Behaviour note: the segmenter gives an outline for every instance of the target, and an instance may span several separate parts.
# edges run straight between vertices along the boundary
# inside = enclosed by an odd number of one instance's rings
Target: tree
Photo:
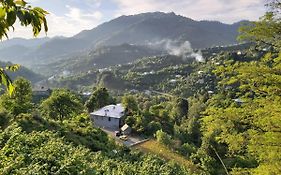
[[[126,110],[128,114],[132,114],[138,111],[139,110],[138,107],[135,97],[131,95],[126,95],[122,97],[122,103]]]
[[[47,22],[45,17],[48,13],[48,12],[38,7],[32,8],[28,3],[23,0],[1,0],[0,3],[0,39],[3,39],[4,35],[7,39],[8,38],[8,34],[7,33],[10,29],[11,27],[14,31],[15,30],[13,26],[17,19],[19,20],[21,25],[23,26],[27,26],[31,25],[33,30],[33,35],[36,36],[41,32],[43,26],[46,33],[48,31]]]
[[[32,110],[32,90],[30,81],[27,80],[21,77],[19,78],[17,78],[14,82],[14,91],[11,97],[7,94],[4,94],[1,98],[1,106],[3,107],[14,115],[16,116],[21,113],[27,113],[31,108]]]
[[[42,102],[41,106],[43,114],[44,114],[53,119],[62,121],[65,119],[78,114],[82,112],[84,108],[80,101],[75,94],[71,93],[69,90],[63,89],[58,89],[53,91],[51,96],[49,98]]]
[[[86,101],[85,105],[88,110],[88,112],[93,112],[93,110],[101,108],[107,105],[108,105],[113,102],[113,101],[109,94],[107,89],[103,87],[95,90],[88,100]]]
[[[237,39],[256,42],[267,45],[272,46],[275,48],[279,49],[281,45],[281,19],[280,15],[281,5],[280,6],[281,2],[280,0],[272,0],[266,5],[268,8],[268,10],[266,14],[262,17],[261,17],[259,21],[253,22],[252,21],[250,25],[248,24],[243,26],[239,29],[240,35]]]
[[[182,119],[185,117],[187,117],[188,111],[188,101],[185,99],[181,98],[177,98],[174,103],[174,108],[172,112],[173,114],[174,120],[177,124],[181,123]]]
[[[33,30],[33,35],[36,37],[42,31],[42,25],[46,33],[48,31],[47,22],[45,16],[49,13],[44,10],[43,9],[38,7],[32,8],[28,3],[23,0],[0,0],[0,39],[1,41],[4,37],[8,38],[8,36],[7,32],[11,29],[16,30],[13,26],[17,19],[19,20],[21,25],[23,26],[27,26],[31,25],[31,26]],[[14,71],[18,69],[20,65],[14,65],[4,68],[0,68],[0,83],[6,86],[7,89],[10,95],[11,95],[14,89],[11,79],[9,77],[6,72],[7,70]]]
[[[172,137],[165,132],[161,130],[163,129],[159,130],[155,133],[156,140],[161,143],[168,146],[171,145],[172,141],[171,138]]]

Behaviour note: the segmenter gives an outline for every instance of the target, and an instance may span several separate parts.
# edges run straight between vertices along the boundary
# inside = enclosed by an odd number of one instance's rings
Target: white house
[[[125,108],[120,104],[116,104],[118,105],[109,105],[102,108],[98,110],[91,113],[90,114],[91,118],[94,122],[94,124],[95,126],[112,130],[119,130],[124,124]]]

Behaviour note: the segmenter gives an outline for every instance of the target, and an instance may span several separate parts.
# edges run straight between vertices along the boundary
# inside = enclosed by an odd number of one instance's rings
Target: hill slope
[[[237,23],[230,25],[214,21],[197,21],[171,13],[153,12],[155,13],[146,13],[128,16],[122,16],[102,24],[91,30],[83,31],[72,37],[68,38],[60,37],[51,39],[41,43],[39,47],[32,51],[20,52],[19,57],[25,58],[25,61],[18,62],[27,65],[42,64],[50,60],[54,60],[71,58],[75,52],[83,52],[101,45],[119,45],[124,43],[140,45],[152,44],[160,41],[167,40],[178,41],[180,42],[189,41],[194,48],[202,48],[217,45],[223,45],[236,43],[237,30],[241,23]],[[0,58],[4,59],[6,55],[2,55],[0,52]]]
[[[10,79],[14,79],[19,76],[23,77],[27,79],[33,83],[35,83],[43,79],[44,77],[41,75],[35,73],[27,68],[23,66],[22,66],[15,72],[8,72],[8,75],[12,78]],[[0,61],[0,67],[5,67],[9,65],[11,65],[14,63],[8,62],[4,62]]]

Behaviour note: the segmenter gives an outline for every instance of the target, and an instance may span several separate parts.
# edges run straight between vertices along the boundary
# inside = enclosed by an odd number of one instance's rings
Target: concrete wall
[[[107,117],[109,116],[101,116],[91,115],[92,120],[94,121],[94,125],[97,127],[106,128],[106,129],[115,130],[119,130],[120,120],[122,119]]]

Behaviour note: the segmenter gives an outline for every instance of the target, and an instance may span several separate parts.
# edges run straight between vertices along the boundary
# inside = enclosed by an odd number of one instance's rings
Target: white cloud
[[[62,35],[65,36],[71,36],[83,30],[93,28],[105,20],[122,15],[130,15],[145,12],[163,11],[164,12],[172,12],[197,20],[217,20],[228,23],[232,23],[244,19],[255,20],[262,15],[263,15],[265,10],[264,5],[266,0],[186,0],[112,0],[108,1],[102,0],[50,0],[46,1],[40,0],[27,0],[33,5],[42,7],[51,13],[47,18],[49,29],[48,36]],[[23,37],[32,38],[32,32],[31,28],[26,28],[19,25],[15,25],[15,32],[10,32],[10,37]],[[43,32],[40,36],[45,36]]]
[[[218,20],[223,22],[230,23],[236,22],[243,19],[256,20],[260,16],[264,14],[265,8],[264,9],[265,0],[237,0],[233,1],[227,0],[174,0],[133,0],[113,0],[118,4],[119,8],[116,12],[116,14],[126,14],[124,15],[135,14],[145,12],[157,11],[170,12],[174,11],[175,13],[198,20]]]
[[[94,11],[93,13],[89,13],[78,8],[67,5],[66,7],[68,11],[65,15],[59,16],[54,13],[49,12],[51,13],[47,16],[48,28],[49,26],[48,36],[52,37],[55,36],[59,35],[68,36],[73,36],[73,35],[78,33],[83,30],[90,29],[91,29],[100,24],[103,17],[103,14],[99,11]],[[15,27],[15,31],[13,32],[9,32],[10,39],[12,37],[17,37],[32,38],[32,31],[31,27],[23,27],[16,23]],[[46,33],[42,32],[39,37],[44,37]]]

